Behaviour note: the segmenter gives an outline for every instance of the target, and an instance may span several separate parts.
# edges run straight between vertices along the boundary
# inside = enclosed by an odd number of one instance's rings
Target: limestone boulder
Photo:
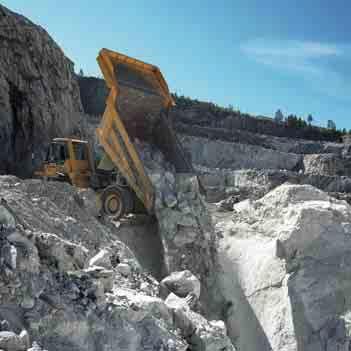
[[[195,295],[198,299],[200,296],[201,284],[198,278],[193,275],[189,270],[177,272],[172,272],[169,276],[165,277],[161,282],[161,286],[162,284],[172,292],[181,297],[185,297],[191,294]]]
[[[350,328],[348,323],[350,286],[349,281],[349,265],[351,245],[351,207],[344,201],[336,200],[320,190],[307,185],[282,185],[258,200],[246,200],[234,206],[234,214],[221,219],[216,225],[217,234],[221,237],[219,253],[219,259],[222,268],[221,285],[229,306],[226,319],[229,333],[241,350],[291,350],[326,351],[348,349]]]
[[[227,335],[227,331],[223,321],[208,321],[203,317],[197,313],[193,312],[190,308],[186,300],[175,295],[172,292],[166,299],[165,304],[169,307],[173,314],[176,326],[176,327],[180,329],[182,334],[186,340],[188,340],[190,349],[196,351],[235,351],[235,349]]]
[[[106,249],[102,249],[93,257],[89,260],[89,266],[101,266],[105,268],[110,269],[112,268],[111,257],[111,253],[110,251]]]
[[[28,347],[29,349],[30,343],[28,334],[26,330],[23,330],[18,336],[15,332],[5,331],[0,331],[0,348],[6,351],[26,351]]]

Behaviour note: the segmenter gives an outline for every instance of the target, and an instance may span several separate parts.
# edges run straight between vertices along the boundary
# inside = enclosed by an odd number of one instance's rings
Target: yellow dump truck
[[[78,187],[91,187],[99,193],[102,213],[111,217],[118,218],[129,212],[134,211],[138,202],[149,213],[153,213],[155,193],[153,186],[146,172],[133,142],[137,138],[153,144],[163,153],[168,162],[173,164],[177,172],[193,172],[191,164],[188,160],[171,125],[168,114],[170,109],[174,104],[166,82],[158,67],[110,50],[102,49],[97,58],[100,67],[107,85],[110,90],[102,120],[96,131],[99,142],[105,154],[98,164],[88,141],[71,138],[57,138],[53,140],[49,148],[45,162],[36,175],[44,178],[67,181]]]

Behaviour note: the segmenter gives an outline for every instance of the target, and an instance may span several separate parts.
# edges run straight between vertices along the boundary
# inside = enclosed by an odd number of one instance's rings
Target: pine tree
[[[336,130],[336,125],[334,121],[332,120],[328,120],[327,123],[327,128],[332,130]]]
[[[313,117],[310,113],[307,118],[308,124],[309,122],[310,126],[313,121]]]

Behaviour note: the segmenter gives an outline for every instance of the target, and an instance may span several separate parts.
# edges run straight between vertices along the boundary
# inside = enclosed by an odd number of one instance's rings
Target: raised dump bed
[[[110,92],[106,102],[106,107],[101,124],[97,131],[99,141],[116,168],[121,172],[130,186],[149,212],[153,212],[154,200],[154,190],[133,143],[136,138],[153,144],[164,153],[167,161],[173,164],[177,172],[194,172],[191,164],[187,159],[179,141],[171,125],[168,115],[169,110],[174,104],[167,85],[158,67],[143,62],[119,53],[102,48],[97,59]]]

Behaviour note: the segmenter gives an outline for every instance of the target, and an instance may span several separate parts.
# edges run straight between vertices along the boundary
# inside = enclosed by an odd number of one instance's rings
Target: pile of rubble
[[[166,269],[167,273],[185,269],[190,270],[199,277],[205,288],[202,291],[201,300],[204,313],[215,318],[221,318],[224,300],[218,288],[217,275],[218,265],[216,253],[218,241],[213,228],[212,221],[202,194],[202,188],[196,175],[175,173],[173,166],[166,161],[161,152],[149,144],[138,142],[137,146],[139,154],[149,176],[156,190],[155,211],[159,226],[159,232],[163,244]]]
[[[0,318],[1,322],[0,349],[8,351],[41,350],[111,350],[116,348],[126,350],[235,350],[226,334],[226,328],[223,322],[207,320],[198,313],[202,310],[200,301],[201,283],[190,271],[177,270],[160,282],[144,270],[133,254],[118,238],[118,231],[112,223],[102,223],[92,215],[93,207],[91,202],[94,194],[89,191],[79,191],[67,184],[34,180],[22,181],[15,177],[3,176],[0,180],[0,196],[2,200],[0,207]]]

